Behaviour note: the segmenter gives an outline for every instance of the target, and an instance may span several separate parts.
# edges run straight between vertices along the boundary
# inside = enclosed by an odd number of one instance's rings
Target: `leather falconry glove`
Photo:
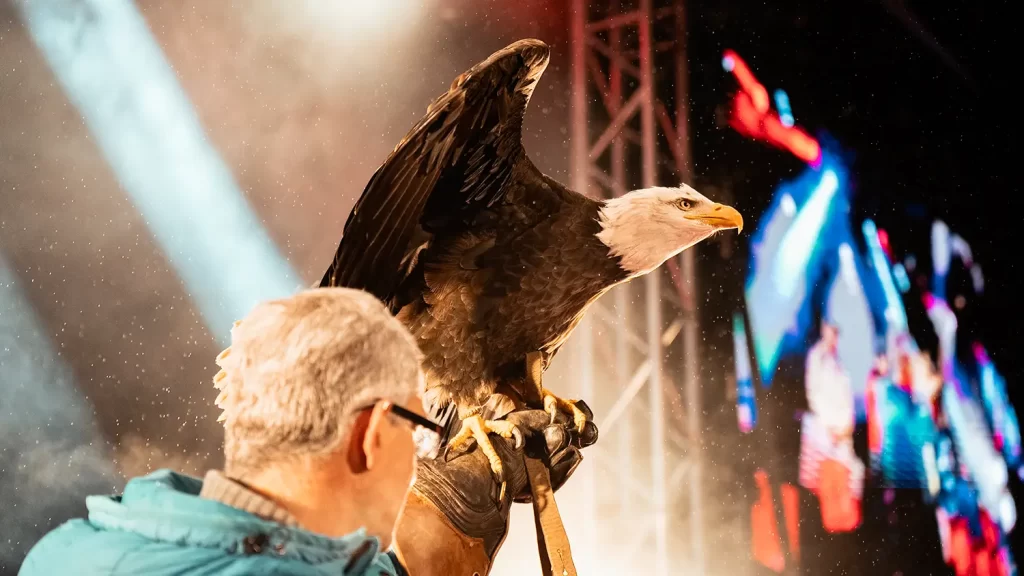
[[[504,498],[499,501],[501,486],[492,473],[486,456],[475,446],[462,456],[440,455],[436,459],[419,461],[417,476],[396,531],[396,542],[400,557],[410,576],[450,575],[455,576],[484,576],[488,572],[508,530],[510,506],[514,502],[531,502],[531,495],[524,455],[540,460],[549,468],[552,488],[556,490],[565,483],[582,460],[580,449],[596,442],[599,431],[592,421],[593,414],[583,401],[577,404],[587,414],[588,422],[582,434],[578,433],[572,420],[560,412],[553,423],[550,414],[542,410],[501,410],[507,403],[502,395],[496,395],[483,407],[484,416],[490,420],[499,419],[501,414],[518,427],[523,437],[522,447],[515,446],[518,442],[491,435],[492,443],[502,462],[506,482]]]

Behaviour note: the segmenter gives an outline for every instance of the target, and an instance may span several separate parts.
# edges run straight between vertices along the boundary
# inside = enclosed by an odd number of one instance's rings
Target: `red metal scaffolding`
[[[583,467],[584,541],[577,544],[582,574],[611,573],[704,574],[699,444],[700,424],[700,387],[697,367],[699,330],[695,294],[696,287],[694,251],[687,251],[644,279],[642,293],[627,285],[614,289],[611,308],[599,302],[578,329],[574,342],[574,372],[583,398],[609,408],[597,416],[604,440],[588,450],[595,464]],[[690,182],[688,131],[687,65],[684,4],[679,0],[657,7],[654,0],[570,0],[572,31],[572,188],[596,198],[620,195],[633,188]],[[596,356],[597,338],[612,332],[614,354]],[[600,389],[594,369],[615,375]],[[682,335],[681,354],[665,354]],[[668,86],[675,89],[665,101],[659,98]],[[666,405],[686,408],[666,414]]]

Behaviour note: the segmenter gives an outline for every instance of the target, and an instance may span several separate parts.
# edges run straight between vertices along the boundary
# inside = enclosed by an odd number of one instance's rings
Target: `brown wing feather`
[[[450,415],[449,402],[474,396],[486,363],[480,352],[483,334],[465,313],[475,307],[464,305],[482,291],[489,271],[472,269],[478,254],[488,253],[493,234],[472,235],[475,228],[493,232],[495,214],[508,209],[507,195],[523,188],[524,165],[532,177],[535,170],[526,158],[521,142],[522,119],[534,87],[549,62],[549,48],[538,40],[523,40],[504,48],[458,77],[449,90],[430,105],[425,116],[406,136],[370,180],[348,218],[338,250],[320,285],[353,287],[369,291],[388,304],[427,349],[428,386],[438,398],[433,416]],[[454,261],[436,256],[455,253]]]
[[[338,250],[320,285],[362,288],[389,302],[414,263],[411,256],[422,247],[423,232],[432,233],[472,219],[475,213],[497,203],[506,192],[516,164],[523,155],[521,143],[522,118],[536,82],[548,64],[549,48],[538,40],[523,40],[504,48],[457,78],[449,91],[429,106],[427,114],[407,135],[373,176],[348,218]]]

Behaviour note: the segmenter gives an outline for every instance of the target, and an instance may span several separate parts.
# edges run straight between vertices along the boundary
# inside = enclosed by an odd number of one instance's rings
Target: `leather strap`
[[[567,536],[556,503],[547,466],[541,460],[524,456],[525,463],[528,474],[534,511],[541,565],[544,576],[577,576]]]

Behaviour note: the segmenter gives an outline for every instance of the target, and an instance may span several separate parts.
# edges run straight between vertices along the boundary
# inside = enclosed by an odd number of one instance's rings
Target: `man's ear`
[[[357,415],[352,427],[348,449],[348,463],[353,472],[357,474],[371,470],[374,466],[380,444],[380,427],[385,413],[376,405],[374,408],[360,411]]]

